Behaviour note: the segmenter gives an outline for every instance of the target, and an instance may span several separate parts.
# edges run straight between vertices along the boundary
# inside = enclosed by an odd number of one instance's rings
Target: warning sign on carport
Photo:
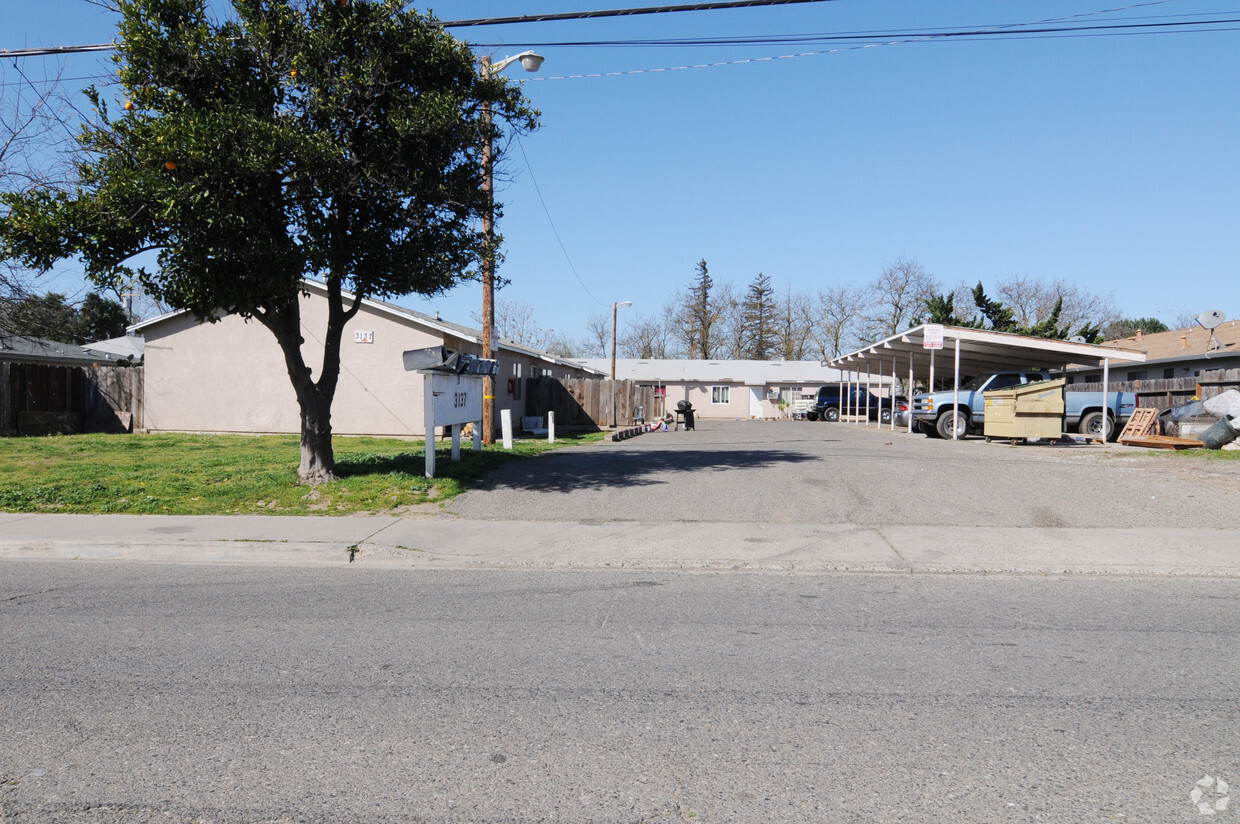
[[[927,324],[924,326],[923,339],[923,349],[942,349],[944,345],[944,325],[940,324]]]

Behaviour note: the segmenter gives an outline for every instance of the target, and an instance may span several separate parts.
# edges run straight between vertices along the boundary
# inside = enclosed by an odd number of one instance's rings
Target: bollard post
[[[505,408],[501,410],[502,445],[505,450],[510,450],[514,447],[512,443],[513,439],[512,418],[510,409]]]

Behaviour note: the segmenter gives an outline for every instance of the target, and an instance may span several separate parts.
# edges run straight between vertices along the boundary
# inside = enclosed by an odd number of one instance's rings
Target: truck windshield
[[[972,378],[961,386],[962,390],[974,391],[978,390],[990,379],[991,375],[987,374],[983,374]]]

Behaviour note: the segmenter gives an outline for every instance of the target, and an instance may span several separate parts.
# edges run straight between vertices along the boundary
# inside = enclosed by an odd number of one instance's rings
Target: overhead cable
[[[836,0],[719,0],[715,2],[696,3],[684,5],[659,6],[635,8],[527,15],[497,18],[485,18],[440,22],[441,27],[448,28],[573,20],[593,19],[611,17],[681,12],[709,11],[714,10],[785,5],[818,2],[832,2]]]

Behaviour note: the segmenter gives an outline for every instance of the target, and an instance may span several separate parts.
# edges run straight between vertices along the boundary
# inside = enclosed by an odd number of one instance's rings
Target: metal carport
[[[1147,353],[1118,347],[1033,337],[973,328],[931,324],[922,324],[831,360],[823,364],[845,371],[894,377],[906,369],[910,388],[917,374],[927,376],[927,385],[933,387],[936,361],[950,356],[957,407],[961,372],[971,376],[991,372],[1035,369],[1061,369],[1070,364],[1102,366],[1103,370],[1102,409],[1108,407],[1109,366],[1111,361],[1145,362]],[[910,414],[909,430],[913,426]]]

